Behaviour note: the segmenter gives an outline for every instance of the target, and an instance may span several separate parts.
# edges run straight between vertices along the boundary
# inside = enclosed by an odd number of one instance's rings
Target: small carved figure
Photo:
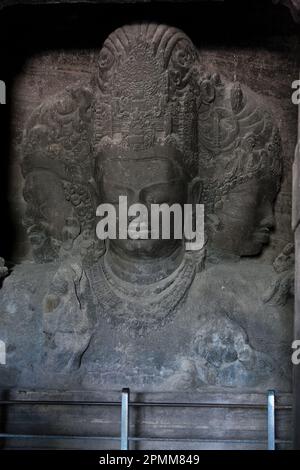
[[[274,261],[273,265],[274,269],[278,275],[277,279],[274,281],[263,297],[264,301],[283,306],[288,302],[288,299],[294,297],[295,269],[295,261],[294,246],[291,242],[284,247],[282,252],[278,255]]]

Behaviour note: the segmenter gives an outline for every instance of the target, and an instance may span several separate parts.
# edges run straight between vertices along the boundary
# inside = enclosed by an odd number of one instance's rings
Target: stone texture
[[[300,265],[299,257],[300,249],[300,237],[299,214],[299,202],[300,190],[299,179],[300,175],[299,160],[299,151],[300,121],[298,118],[298,143],[295,150],[295,158],[293,166],[293,225],[295,241],[295,304],[294,327],[294,338],[297,342],[300,337],[300,271],[299,273]],[[294,394],[293,406],[294,444],[294,448],[298,450],[300,447],[300,405],[299,400],[300,378],[300,371],[299,366],[295,365],[293,372],[293,396]]]
[[[293,230],[296,230],[299,224],[300,220],[300,211],[299,198],[298,196],[300,192],[300,180],[299,182],[300,176],[300,161],[299,150],[298,145],[295,151],[295,157],[293,165],[293,192],[294,196],[293,200],[292,223]]]
[[[10,198],[19,239],[14,261],[22,262],[5,281],[5,289],[0,291],[0,334],[8,343],[8,366],[1,367],[1,388],[35,387],[79,389],[119,385],[100,372],[102,360],[111,361],[111,350],[102,343],[110,344],[105,333],[114,331],[113,344],[117,344],[115,357],[123,359],[124,349],[120,351],[118,338],[127,338],[125,332],[109,328],[103,317],[99,324],[104,332],[93,330],[99,311],[91,302],[91,311],[85,301],[91,294],[82,264],[82,256],[88,261],[89,246],[94,255],[94,243],[88,231],[79,237],[72,200],[63,200],[60,178],[43,170],[33,177],[29,170],[24,200],[22,194],[24,182],[19,163],[23,159],[22,134],[31,113],[39,106],[47,108],[44,101],[60,92],[68,99],[69,93],[64,94],[66,87],[84,89],[97,68],[98,51],[61,51],[42,54],[29,60],[15,85],[14,96],[16,105],[13,114],[13,167]],[[291,165],[295,143],[296,111],[290,100],[290,83],[299,76],[297,37],[262,39],[254,40],[250,34],[242,45],[237,45],[233,36],[226,45],[223,39],[214,41],[200,34],[204,23],[199,15],[199,44],[202,67],[211,74],[218,72],[227,83],[238,81],[258,94],[259,100],[272,113],[279,128],[283,147],[284,178],[275,206],[276,229],[259,259],[239,261],[235,256],[219,260],[220,253],[211,253],[205,266],[202,253],[187,301],[182,306],[183,324],[186,314],[185,305],[200,306],[189,326],[183,325],[183,330],[195,333],[182,348],[188,351],[188,359],[180,357],[178,364],[171,363],[170,381],[161,378],[161,389],[193,387],[197,392],[193,398],[186,391],[179,397],[163,394],[160,399],[187,401],[196,400],[207,390],[207,396],[200,399],[210,401],[215,394],[205,381],[232,381],[232,395],[224,396],[224,385],[218,385],[223,391],[215,397],[217,402],[238,401],[240,387],[254,378],[257,390],[276,385],[276,379],[290,390],[290,378],[271,370],[266,360],[264,366],[270,375],[265,384],[250,366],[253,358],[264,354],[261,348],[265,338],[273,339],[271,355],[276,364],[286,364],[289,371],[289,348],[291,333],[293,267],[290,224],[291,206]],[[163,441],[145,441],[141,448],[166,448],[165,438],[176,433],[176,437],[207,437],[208,431],[213,433],[211,443],[187,443],[186,448],[245,448],[245,444],[225,442],[228,437],[264,440],[266,433],[266,411],[249,413],[239,409],[232,412],[205,410],[202,414],[174,412],[169,414],[159,410],[137,411],[132,417],[131,434],[162,437]],[[5,430],[15,432],[58,433],[62,432],[96,434],[105,428],[115,436],[119,435],[119,410],[95,413],[95,409],[83,410],[32,408],[19,409],[10,408],[4,418]],[[159,334],[156,328],[146,341],[147,354],[155,341],[164,363],[169,363],[171,355],[177,352],[178,322],[176,313]],[[38,222],[28,235],[20,222],[23,217],[27,229],[30,202],[36,198],[40,205],[47,199],[46,216],[56,219],[55,210],[59,204],[64,215],[59,223],[52,223],[48,228],[43,222],[43,214],[33,214]],[[277,421],[277,438],[290,441],[291,421],[290,411],[279,411]],[[86,446],[86,441],[70,441],[66,443],[56,440],[46,443],[42,440],[28,445],[77,448]],[[248,19],[243,10],[242,19],[229,21],[224,36],[247,23]],[[126,374],[123,370],[137,354],[128,350],[128,358],[119,365],[121,387]],[[43,394],[19,393],[12,398],[42,398]],[[56,393],[49,398],[78,398],[78,394]],[[139,341],[130,335],[129,343],[144,349],[143,335]],[[110,20],[101,16],[97,33],[102,42],[102,26]],[[201,352],[204,348],[210,363],[204,366]],[[24,2],[8,0],[1,2],[1,7]],[[130,385],[140,388],[137,377],[130,378]],[[265,444],[249,444],[248,448],[265,448]],[[88,340],[89,328],[99,339]],[[84,3],[109,3],[104,0],[88,0]],[[222,301],[226,305],[220,315],[216,314]],[[167,444],[172,448],[180,448],[180,444],[175,442]],[[51,198],[47,182],[55,189]],[[120,443],[113,441],[108,446],[118,448]],[[82,392],[81,398],[89,399],[92,395]],[[46,360],[52,368],[51,372],[44,367]],[[265,402],[265,395],[252,399]],[[74,86],[74,82],[79,79],[84,85]],[[39,4],[34,0],[27,0],[28,5]],[[103,399],[113,399],[111,391]],[[99,440],[91,444],[99,450]],[[144,395],[145,400],[151,400],[154,396]],[[279,445],[284,448],[291,444],[284,442]],[[78,95],[71,99],[78,105]],[[245,395],[240,398],[246,402],[250,398]],[[152,376],[149,381],[157,388]],[[95,255],[101,255],[101,245]],[[294,391],[297,403],[298,387]],[[267,343],[265,352],[270,356]],[[75,259],[68,259],[75,252]],[[227,360],[220,363],[220,356]],[[123,4],[127,0],[115,0]],[[65,141],[61,147],[65,153]],[[225,283],[231,278],[231,286]],[[171,416],[170,427],[166,425]],[[108,421],[113,424],[108,430]],[[191,293],[197,291],[191,300]],[[10,441],[7,445],[17,445]]]
[[[293,248],[289,243],[290,232],[277,227],[278,243],[269,249],[269,257],[241,258],[260,254],[267,243],[274,224],[272,211],[283,173],[288,178],[290,165],[280,143],[289,139],[277,121],[274,105],[282,117],[286,111],[279,106],[279,98],[270,101],[244,84],[218,73],[218,61],[222,73],[227,68],[218,58],[210,71],[208,52],[202,54],[182,31],[163,25],[144,23],[120,28],[111,34],[101,50],[72,56],[80,64],[77,73],[85,82],[65,86],[70,79],[67,72],[62,72],[62,83],[58,78],[60,60],[63,65],[66,59],[59,54],[38,57],[40,75],[49,70],[55,75],[51,85],[52,95],[40,99],[36,94],[17,149],[22,162],[24,224],[32,251],[5,281],[1,294],[1,334],[8,347],[8,361],[1,376],[3,387],[49,387],[117,390],[126,385],[137,391],[200,390],[207,387],[263,391],[271,387],[286,392],[291,390],[290,348],[292,335],[292,282]],[[207,252],[185,252],[182,240],[114,240],[105,247],[95,237],[95,209],[100,202],[113,202],[126,191],[132,201],[204,202],[207,209]],[[16,136],[23,130],[18,121]]]
[[[300,314],[299,316],[300,308],[300,271],[299,273],[300,265],[299,261],[300,237],[300,230],[299,225],[295,232],[295,250],[296,254],[295,277],[295,307],[294,330],[294,339],[299,341],[300,335]],[[299,430],[300,416],[299,395],[300,381],[300,370],[299,365],[294,367],[293,382],[293,389],[294,399],[293,403],[294,409],[294,428],[295,432],[294,437],[294,448],[298,450],[300,449],[300,434]]]

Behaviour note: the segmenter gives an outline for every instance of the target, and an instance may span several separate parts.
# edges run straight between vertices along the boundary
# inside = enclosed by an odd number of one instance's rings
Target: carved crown
[[[98,95],[96,99],[95,127],[94,132],[96,150],[107,144],[117,145],[123,148],[136,150],[147,149],[156,145],[173,140],[189,161],[197,151],[196,132],[192,132],[197,126],[197,59],[197,52],[189,38],[179,30],[163,25],[147,24],[120,27],[108,37],[99,55],[98,72]]]

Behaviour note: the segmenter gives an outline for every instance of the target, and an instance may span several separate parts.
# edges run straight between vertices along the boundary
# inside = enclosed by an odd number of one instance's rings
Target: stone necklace
[[[99,315],[104,315],[107,321],[121,327],[127,326],[141,333],[148,327],[161,327],[175,315],[178,309],[179,304],[183,301],[194,279],[196,271],[196,266],[192,257],[185,255],[180,264],[172,273],[165,278],[150,284],[142,284],[127,282],[117,276],[111,268],[104,255],[98,262],[86,271],[97,307]]]

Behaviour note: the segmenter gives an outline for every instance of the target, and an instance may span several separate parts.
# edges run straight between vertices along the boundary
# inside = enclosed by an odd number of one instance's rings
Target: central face
[[[174,228],[172,216],[170,230],[171,236],[169,240],[163,240],[160,233],[160,239],[150,239],[151,228],[151,204],[166,204],[170,206],[175,203],[182,205],[187,202],[187,182],[180,167],[175,159],[170,158],[170,155],[162,156],[162,151],[156,152],[154,148],[149,157],[135,152],[134,157],[122,155],[122,150],[103,156],[99,162],[101,175],[100,182],[101,201],[115,206],[117,215],[117,228],[119,221],[119,196],[127,196],[128,207],[136,203],[144,205],[148,210],[149,217],[148,221],[148,239],[135,240],[128,238],[124,240],[120,239],[110,240],[110,248],[129,256],[136,257],[148,257],[152,258],[166,256],[182,243],[182,240],[175,240],[173,236]],[[135,217],[127,217],[128,225]]]

